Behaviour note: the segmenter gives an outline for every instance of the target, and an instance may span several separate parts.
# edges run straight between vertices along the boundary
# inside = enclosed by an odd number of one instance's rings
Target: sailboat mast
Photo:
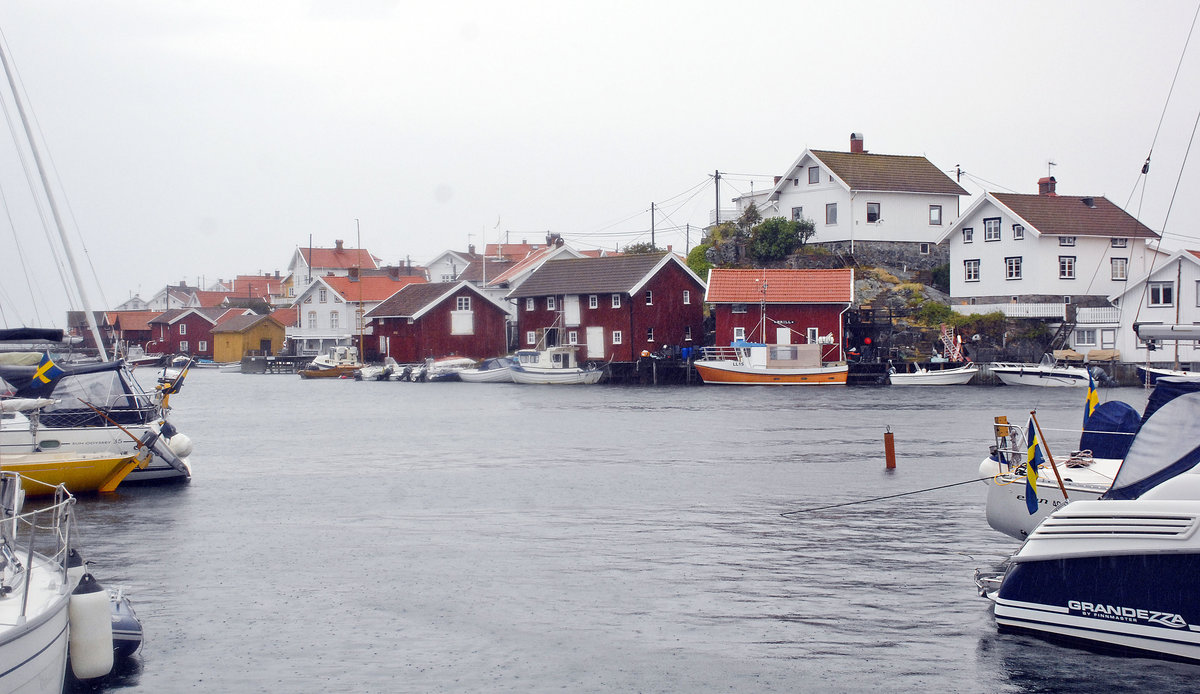
[[[76,289],[91,333],[96,344],[101,361],[109,361],[101,336],[68,239],[38,148],[3,45],[0,45],[0,62],[3,66],[18,113],[23,126],[60,239],[75,281]]]

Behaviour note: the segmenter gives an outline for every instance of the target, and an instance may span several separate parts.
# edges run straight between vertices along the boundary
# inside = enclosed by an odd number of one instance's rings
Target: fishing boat
[[[916,385],[964,385],[971,381],[979,370],[978,366],[972,363],[968,363],[960,366],[942,369],[928,369],[919,365],[912,371],[901,372],[894,369],[889,369],[889,379],[891,384],[899,386]]]
[[[465,382],[480,383],[512,383],[512,357],[496,357],[482,360],[475,368],[459,371],[459,379]]]
[[[824,362],[821,356],[823,344],[797,344],[793,345],[738,342],[726,347],[703,347],[700,358],[692,363],[705,384],[734,385],[846,385],[849,368],[845,362]]]
[[[18,473],[0,470],[0,581],[0,692],[19,692],[31,694],[60,694],[63,688],[68,661],[79,680],[100,677],[111,671],[114,656],[108,596],[84,570],[81,562],[72,562],[71,535],[74,498],[62,487],[56,488],[51,505],[31,511],[24,509],[25,481]]]
[[[144,467],[135,467],[125,479],[125,483],[189,479],[191,471],[188,459],[193,447],[190,438],[180,432],[168,419],[170,396],[178,391],[186,377],[186,370],[150,393],[144,391],[130,370],[120,361],[60,367],[45,353],[19,353],[0,353],[0,380],[9,385],[14,397],[4,401],[0,430],[0,456],[46,452],[77,454],[104,454],[116,458],[135,456],[145,448],[154,453]]]
[[[330,347],[327,352],[318,356],[312,360],[306,368],[299,371],[300,377],[304,379],[353,377],[354,373],[365,366],[359,360],[357,350],[354,346],[340,345]]]
[[[580,366],[577,357],[578,345],[559,345],[538,349],[523,349],[516,352],[510,371],[510,376],[514,382],[524,384],[559,384],[563,385],[578,384],[588,385],[597,383],[604,374],[603,368],[592,364]]]
[[[1195,433],[1200,429],[1200,393],[1185,393],[1164,405],[1143,422],[1109,490],[1098,499],[1074,501],[1054,512],[1036,528],[999,573],[976,572],[976,583],[980,593],[992,601],[996,622],[1000,631],[1018,631],[1123,652],[1200,662],[1200,589],[1194,580],[1200,568],[1200,446]]]
[[[1072,366],[1058,362],[1047,353],[1039,364],[994,362],[990,364],[990,370],[1004,385],[1027,385],[1047,387],[1079,387],[1088,385],[1089,373],[1088,369],[1081,366]]]

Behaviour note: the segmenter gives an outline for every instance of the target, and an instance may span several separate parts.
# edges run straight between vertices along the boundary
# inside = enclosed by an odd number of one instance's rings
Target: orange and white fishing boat
[[[703,347],[701,359],[695,361],[694,365],[705,384],[739,385],[846,385],[849,366],[844,362],[829,363],[821,361],[821,344],[763,344],[745,342],[725,347]]]

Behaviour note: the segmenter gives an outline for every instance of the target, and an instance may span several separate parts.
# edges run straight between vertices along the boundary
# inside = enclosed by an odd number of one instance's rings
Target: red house
[[[153,339],[153,328],[149,321],[158,316],[160,312],[147,310],[148,311],[118,311],[110,312],[112,326],[118,340],[127,348],[133,346],[144,347],[146,343]]]
[[[586,353],[580,359],[626,362],[636,361],[644,350],[654,351],[666,346],[684,347],[699,346],[703,341],[703,294],[706,286],[676,255],[655,253],[592,258],[588,257],[549,260],[536,270],[507,297],[516,300],[519,345],[523,348],[560,344],[586,345]]]
[[[213,353],[212,329],[228,311],[233,315],[244,312],[244,309],[202,308],[184,308],[166,311],[149,321],[153,334],[153,340],[145,345],[146,351],[168,354],[183,354],[200,358],[212,359]]]
[[[426,359],[454,355],[480,359],[505,354],[507,350],[506,330],[507,312],[504,306],[489,298],[471,283],[462,281],[441,283],[416,283],[405,286],[364,315],[372,328],[380,357],[389,356],[401,363],[415,363]]]
[[[844,315],[854,300],[854,269],[715,269],[710,270],[706,300],[711,305],[715,321],[715,345],[728,345],[737,341],[760,342],[771,344],[823,344],[822,361],[843,361]]]

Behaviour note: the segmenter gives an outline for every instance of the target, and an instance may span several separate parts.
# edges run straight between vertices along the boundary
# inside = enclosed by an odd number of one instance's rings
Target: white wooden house
[[[343,240],[335,240],[335,248],[297,247],[293,253],[280,285],[278,302],[283,305],[292,304],[317,278],[332,274],[336,276],[348,276],[352,268],[357,268],[360,272],[379,268],[379,260],[365,249],[345,248]]]
[[[1184,250],[1156,262],[1149,272],[1128,282],[1120,292],[1109,297],[1119,310],[1118,326],[1115,331],[1114,340],[1115,347],[1120,350],[1122,361],[1189,370],[1200,368],[1200,348],[1195,341],[1157,341],[1152,351],[1135,333],[1134,324],[1187,325],[1200,325],[1200,251]],[[1077,338],[1080,330],[1087,327],[1081,325],[1076,328]],[[1102,341],[1103,337],[1097,335],[1096,339]]]

